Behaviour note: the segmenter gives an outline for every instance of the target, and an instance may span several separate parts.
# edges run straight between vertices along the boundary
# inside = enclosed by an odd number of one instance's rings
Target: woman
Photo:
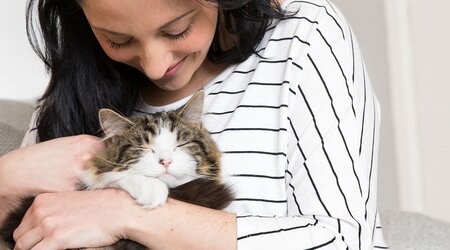
[[[240,1],[154,0],[78,0],[40,0],[38,6],[40,23],[45,41],[45,51],[40,54],[50,71],[51,80],[35,119],[21,149],[11,152],[0,159],[1,221],[7,210],[13,208],[19,197],[32,194],[37,196],[14,235],[17,249],[58,249],[105,246],[125,237],[154,249],[265,249],[306,249],[324,247],[336,249],[352,249],[385,248],[376,207],[376,160],[379,116],[377,102],[366,74],[356,42],[347,23],[335,6],[325,0],[298,1],[286,0],[278,2],[269,0]],[[98,109],[105,107],[114,108],[125,114],[156,112],[180,107],[196,92],[203,88],[206,94],[204,123],[222,151],[224,181],[232,184],[237,198],[223,211],[217,211],[169,199],[165,205],[152,210],[142,209],[124,192],[118,190],[76,191],[77,178],[93,154],[104,147],[99,141]],[[28,12],[30,25],[33,4],[32,0]]]

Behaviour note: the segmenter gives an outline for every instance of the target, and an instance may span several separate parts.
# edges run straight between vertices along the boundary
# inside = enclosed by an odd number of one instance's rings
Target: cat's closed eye
[[[176,148],[180,148],[184,146],[188,145],[195,142],[191,141],[188,141],[190,142],[185,142],[180,144],[176,146]]]

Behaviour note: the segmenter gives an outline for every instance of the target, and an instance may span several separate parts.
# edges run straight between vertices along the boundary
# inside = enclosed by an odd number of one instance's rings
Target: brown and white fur
[[[222,209],[230,203],[233,197],[229,187],[221,183],[220,172],[220,152],[207,131],[202,126],[201,119],[203,108],[203,92],[199,91],[188,103],[178,110],[142,116],[124,117],[111,110],[103,109],[99,111],[99,118],[101,126],[105,134],[104,141],[107,145],[105,150],[96,155],[81,178],[81,189],[89,190],[109,188],[116,188],[125,190],[142,206],[149,209],[154,208],[165,203],[168,197],[187,202],[215,209]],[[13,246],[12,232],[19,225],[24,213],[34,198],[27,198],[21,208],[10,215],[7,223],[0,228],[3,240],[9,245]],[[130,241],[122,240],[117,243],[104,249],[145,249],[145,247]]]

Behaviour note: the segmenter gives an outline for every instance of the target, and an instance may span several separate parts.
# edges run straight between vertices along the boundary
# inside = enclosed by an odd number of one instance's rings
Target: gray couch
[[[416,213],[401,211],[391,211],[387,210],[380,212],[385,238],[391,249],[397,250],[450,250],[450,224]],[[22,137],[28,127],[31,114],[34,109],[32,105],[25,103],[4,100],[0,100],[0,156],[18,147]]]

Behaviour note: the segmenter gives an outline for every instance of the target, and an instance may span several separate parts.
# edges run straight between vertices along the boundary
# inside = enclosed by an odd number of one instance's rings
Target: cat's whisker
[[[101,160],[113,165],[123,166],[127,166],[129,164],[127,163],[118,163],[110,161],[101,156],[100,154],[96,153],[96,157],[99,159],[101,159]]]

